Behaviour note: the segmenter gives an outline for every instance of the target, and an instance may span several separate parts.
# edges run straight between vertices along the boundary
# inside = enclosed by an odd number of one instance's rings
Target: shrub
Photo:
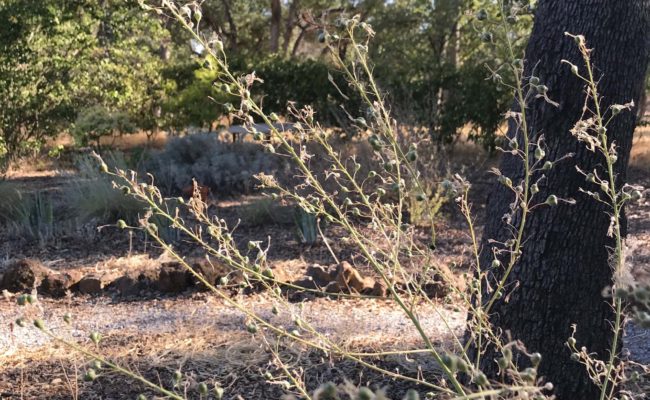
[[[82,110],[79,114],[72,130],[76,145],[86,146],[93,142],[98,145],[101,137],[115,134],[132,133],[136,130],[127,113],[126,112],[113,112],[101,106],[95,106]]]
[[[79,179],[75,179],[66,189],[65,194],[72,213],[82,224],[94,219],[99,223],[113,223],[119,219],[132,223],[136,222],[138,217],[145,211],[145,204],[120,190],[111,178],[100,172],[95,159],[88,155],[82,155],[75,161],[79,172]],[[126,163],[121,153],[110,153],[107,158],[108,164],[115,168],[126,169]]]
[[[280,224],[282,225],[291,224],[293,220],[292,208],[288,206],[283,206],[273,199],[265,197],[251,202],[242,206],[239,211],[239,216],[244,224],[252,226],[263,226],[271,224]]]
[[[21,192],[15,184],[8,182],[2,182],[0,185],[0,222],[6,227],[7,231],[15,235],[23,238],[36,239],[43,242],[51,238],[54,234],[55,225],[53,207],[51,199],[49,195],[43,192],[39,191],[29,194]]]
[[[156,184],[167,194],[180,193],[185,188],[192,185],[192,179],[196,180],[200,185],[209,187],[214,195],[222,196],[240,193],[251,193],[255,191],[257,183],[254,175],[260,173],[271,174],[287,168],[287,164],[278,157],[263,151],[263,146],[252,143],[238,143],[232,144],[219,142],[215,135],[200,133],[171,139],[163,150],[152,154],[145,167],[147,171],[154,175]]]

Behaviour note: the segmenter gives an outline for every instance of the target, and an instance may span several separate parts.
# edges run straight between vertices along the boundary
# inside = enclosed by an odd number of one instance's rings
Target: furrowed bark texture
[[[572,74],[569,66],[560,62],[565,58],[585,72],[584,63],[572,38],[565,36],[565,32],[584,35],[588,46],[593,49],[592,56],[605,111],[612,104],[623,104],[633,100],[638,104],[643,88],[648,61],[650,0],[539,0],[535,14],[535,23],[526,52],[525,76],[535,75],[549,88],[548,97],[560,104],[557,108],[540,99],[532,100],[526,111],[533,142],[542,134],[546,144],[546,160],[556,160],[570,153],[574,156],[555,165],[540,184],[540,192],[535,197],[536,203],[544,202],[548,195],[576,199],[576,205],[561,203],[555,207],[540,207],[529,214],[524,237],[523,253],[508,280],[506,295],[490,309],[490,320],[497,329],[510,332],[513,339],[522,341],[530,352],[536,351],[544,355],[538,374],[554,384],[558,399],[598,399],[598,389],[589,379],[584,366],[570,360],[570,351],[564,344],[571,335],[571,325],[576,323],[578,347],[585,346],[601,359],[607,359],[612,338],[613,309],[601,292],[613,283],[609,251],[615,243],[607,234],[610,223],[607,207],[579,192],[579,188],[598,191],[576,172],[576,165],[586,171],[598,170],[601,177],[605,176],[603,159],[588,150],[571,135],[570,130],[582,114],[585,103],[584,83]],[[493,257],[489,238],[502,242],[513,237],[503,220],[513,199],[512,193],[502,185],[494,183],[488,202],[488,215],[480,260],[483,268],[489,268]],[[615,167],[619,187],[625,181],[635,122],[635,112],[623,112],[608,126],[608,133],[618,146],[618,160]],[[523,179],[522,160],[505,154],[499,169],[516,184]],[[501,355],[488,347],[481,360],[481,368],[494,378],[498,369],[495,360]],[[487,278],[493,289],[504,274],[502,269],[490,271]],[[518,144],[523,144],[521,133],[512,122],[509,127],[509,136],[518,135]],[[521,215],[515,214],[512,223],[518,227]],[[484,303],[490,294],[483,292]],[[473,346],[470,353],[477,354]]]

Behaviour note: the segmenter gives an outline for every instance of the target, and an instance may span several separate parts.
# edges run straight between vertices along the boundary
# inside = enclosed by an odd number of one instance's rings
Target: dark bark
[[[648,61],[650,0],[609,1],[601,0],[539,0],[534,27],[526,52],[525,76],[536,75],[549,89],[548,96],[559,104],[558,108],[541,100],[532,100],[526,111],[533,142],[542,134],[547,146],[546,152],[548,160],[556,160],[572,152],[574,156],[556,164],[546,175],[535,198],[541,203],[551,194],[577,200],[575,205],[561,203],[555,207],[540,207],[529,214],[524,236],[523,252],[507,282],[510,291],[490,309],[490,320],[496,329],[510,333],[513,339],[521,340],[530,352],[539,352],[544,356],[537,372],[553,384],[559,399],[598,399],[598,389],[589,379],[584,366],[570,360],[570,352],[565,343],[572,333],[571,324],[577,324],[577,347],[585,346],[600,359],[608,359],[612,338],[613,309],[601,292],[612,283],[612,269],[608,260],[613,241],[607,234],[610,222],[606,207],[580,192],[579,187],[594,190],[576,170],[576,165],[585,171],[602,170],[604,160],[576,141],[569,131],[582,114],[585,98],[584,85],[561,60],[567,59],[584,71],[584,64],[573,39],[565,36],[565,32],[584,35],[588,46],[593,49],[592,60],[595,65],[604,111],[610,104],[623,104],[641,98]],[[484,269],[490,265],[493,257],[489,238],[502,242],[512,237],[502,220],[512,201],[512,193],[502,185],[495,183],[488,201],[487,218],[480,261]],[[634,111],[619,114],[608,127],[608,133],[620,148],[615,168],[619,187],[625,182],[636,116]],[[522,160],[505,154],[499,169],[515,183],[523,178]],[[481,367],[489,376],[496,377],[498,369],[494,360],[500,356],[489,346],[481,359]],[[503,276],[503,267],[489,272],[487,278],[492,286]],[[520,132],[513,122],[509,127],[509,137],[517,135],[519,144],[523,143]],[[517,227],[521,215],[515,214],[512,222]],[[521,359],[521,365],[525,367],[526,360]],[[491,294],[482,293],[484,299]]]
[[[270,40],[270,53],[276,53],[279,48],[280,28],[282,17],[282,9],[281,5],[280,0],[271,0],[271,17]]]
[[[229,26],[229,31],[227,35],[229,40],[229,48],[234,51],[236,51],[238,47],[238,37],[237,26],[232,15],[231,8],[229,0],[221,0],[224,8],[225,16]]]
[[[299,0],[293,0],[289,7],[285,24],[285,29],[283,41],[283,55],[287,56],[287,54],[295,26],[297,25],[299,19],[298,14],[299,4]]]

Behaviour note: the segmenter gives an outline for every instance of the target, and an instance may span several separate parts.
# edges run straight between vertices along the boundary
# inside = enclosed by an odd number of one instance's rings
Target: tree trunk
[[[289,7],[285,24],[285,28],[283,44],[283,55],[286,56],[288,52],[289,47],[293,33],[295,27],[298,22],[299,17],[298,16],[299,0],[293,0]]]
[[[602,170],[603,160],[577,141],[569,131],[582,114],[585,103],[584,85],[561,60],[565,59],[585,70],[575,42],[563,33],[583,34],[591,49],[604,110],[612,104],[624,104],[633,99],[637,105],[643,89],[648,60],[650,4],[649,0],[608,1],[598,0],[540,0],[535,14],[535,23],[526,52],[525,76],[535,75],[549,88],[548,97],[560,104],[557,108],[539,99],[528,103],[526,113],[533,142],[543,135],[548,159],[553,161],[573,152],[573,157],[557,163],[546,175],[535,198],[541,203],[550,195],[577,200],[575,205],[560,202],[558,206],[537,208],[529,214],[524,234],[523,251],[507,281],[507,295],[495,302],[490,312],[490,320],[494,327],[504,333],[509,332],[514,340],[521,340],[530,352],[539,352],[544,355],[537,374],[555,385],[555,393],[560,400],[598,398],[598,389],[590,380],[583,365],[570,360],[570,352],[565,343],[572,333],[571,325],[576,324],[577,347],[585,346],[600,359],[607,359],[611,345],[613,312],[611,305],[601,292],[612,283],[612,268],[608,260],[613,241],[607,234],[610,222],[606,207],[580,192],[579,187],[594,190],[576,170],[577,165],[584,171]],[[513,200],[512,191],[495,182],[489,197],[480,263],[484,270],[491,265],[493,240],[502,243],[513,237],[502,220]],[[614,165],[619,187],[625,182],[636,117],[635,112],[625,112],[616,117],[608,127],[608,134],[618,147],[618,162]],[[499,170],[516,184],[523,179],[522,160],[505,153]],[[501,356],[489,346],[481,358],[481,370],[496,379],[498,369],[494,360]],[[503,267],[489,271],[487,278],[493,288],[503,275]],[[518,144],[524,141],[515,123],[510,122],[508,137],[518,136]],[[514,214],[512,224],[518,226],[521,214]],[[475,360],[476,348],[471,345],[470,352]],[[520,366],[526,367],[527,360],[521,359]],[[483,291],[483,300],[491,295]]]
[[[282,17],[282,9],[280,0],[271,0],[271,17],[270,40],[270,53],[276,53],[279,48],[280,28]]]

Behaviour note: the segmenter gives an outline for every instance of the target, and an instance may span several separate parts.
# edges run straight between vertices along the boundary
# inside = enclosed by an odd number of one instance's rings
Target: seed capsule
[[[95,380],[97,375],[96,376],[96,372],[93,368],[89,368],[85,374],[84,375],[84,380],[88,382]]]
[[[536,352],[531,355],[530,359],[533,366],[537,366],[540,364],[542,357],[542,356],[540,353]]]
[[[487,385],[488,381],[486,375],[479,371],[475,373],[473,379],[476,384],[480,386],[484,386]]]
[[[487,43],[492,42],[493,36],[491,32],[486,32],[488,31],[481,33],[480,38],[482,41]]]
[[[200,394],[205,395],[209,394],[208,393],[208,388],[206,384],[202,382],[198,385],[198,390]]]
[[[553,195],[549,195],[546,201],[546,205],[547,204],[550,206],[557,206],[558,204],[558,200],[557,196]]]
[[[89,337],[96,345],[100,342],[101,338],[101,335],[97,332],[92,332],[89,336]]]

